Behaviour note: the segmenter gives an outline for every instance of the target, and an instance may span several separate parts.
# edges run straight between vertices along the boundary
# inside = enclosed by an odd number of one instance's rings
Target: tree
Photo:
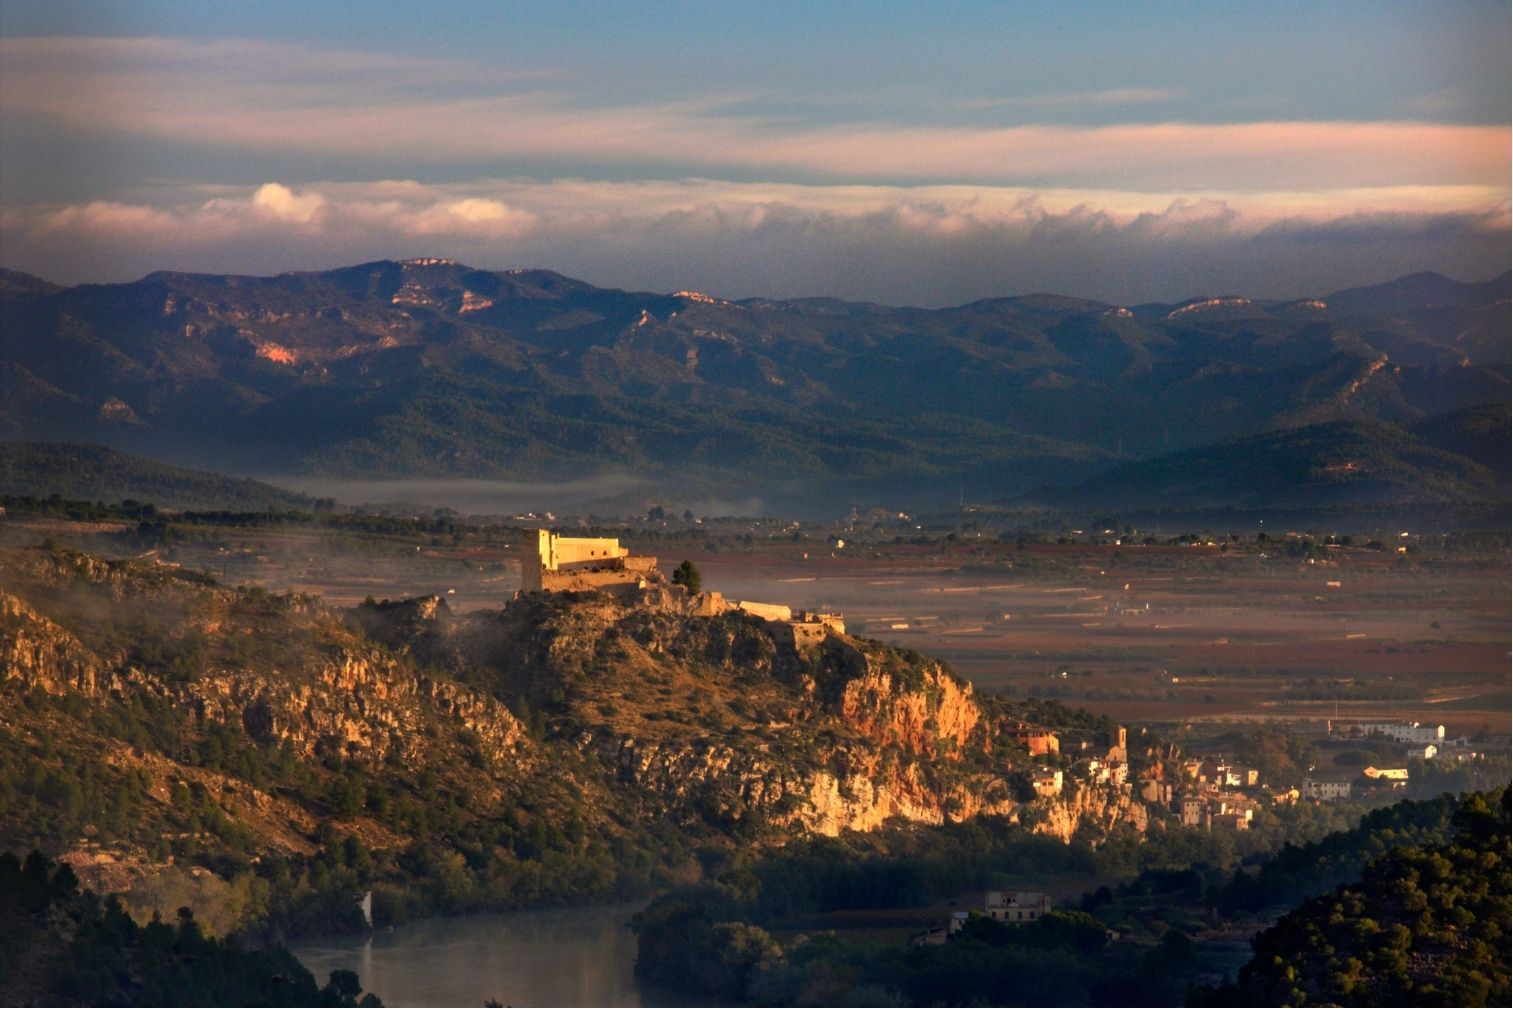
[[[702,579],[701,574],[695,565],[690,560],[683,560],[673,573],[671,579],[673,584],[684,586],[691,595],[701,591]]]

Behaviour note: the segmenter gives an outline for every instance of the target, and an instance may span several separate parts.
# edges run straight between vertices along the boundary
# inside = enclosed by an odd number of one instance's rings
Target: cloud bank
[[[443,186],[409,180],[148,188],[133,201],[28,206],[0,212],[0,243],[11,266],[63,281],[134,278],[157,268],[255,273],[328,268],[369,259],[441,255],[489,268],[547,266],[600,284],[656,290],[692,287],[725,297],[835,295],[857,299],[936,306],[1041,289],[1125,303],[1236,290],[1255,296],[1298,297],[1426,268],[1477,280],[1508,268],[1509,206],[1500,192],[1473,187],[1401,187],[1318,194],[1277,192],[1191,195],[961,186],[801,186],[694,179],[630,181],[487,179]]]

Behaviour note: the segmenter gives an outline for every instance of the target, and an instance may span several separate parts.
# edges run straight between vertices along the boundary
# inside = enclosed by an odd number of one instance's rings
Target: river
[[[388,1006],[482,1006],[488,999],[507,1006],[614,1006],[677,1005],[678,996],[639,981],[634,974],[636,936],[626,922],[643,904],[622,904],[425,919],[377,931],[369,941],[328,939],[293,946],[293,952],[323,985],[333,969],[356,970],[366,991],[375,993]]]

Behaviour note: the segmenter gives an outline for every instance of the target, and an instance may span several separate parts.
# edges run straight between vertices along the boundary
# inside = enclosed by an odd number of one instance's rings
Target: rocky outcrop
[[[56,695],[72,690],[94,699],[143,692],[168,698],[199,725],[218,722],[240,726],[260,743],[288,740],[306,757],[335,748],[342,758],[375,762],[417,759],[431,738],[417,729],[439,722],[468,733],[470,742],[491,762],[517,758],[526,737],[522,726],[503,704],[477,690],[422,670],[353,634],[336,613],[308,596],[269,597],[210,587],[203,578],[141,563],[109,561],[70,552],[29,551],[7,558],[18,581],[30,584],[72,624],[83,613],[123,616],[140,611],[169,622],[156,635],[168,646],[180,641],[210,642],[168,677],[154,672],[128,651],[98,650],[15,594],[0,590],[0,682],[13,678]],[[397,605],[396,614],[412,628],[436,618],[446,607],[436,596]],[[237,641],[269,633],[270,622],[288,645],[250,659],[242,658]]]
[[[844,830],[871,831],[896,818],[937,825],[987,814],[1008,815],[1016,808],[1004,786],[990,775],[950,785],[931,778],[922,762],[898,760],[868,745],[813,752],[815,760],[797,764],[772,754],[765,744],[736,746],[708,741],[688,745],[584,733],[578,744],[612,766],[622,781],[633,786],[637,792],[687,819],[699,818],[725,826],[764,821],[776,827],[835,836]]]
[[[513,757],[525,736],[519,721],[500,703],[456,683],[416,673],[377,651],[346,650],[314,671],[313,682],[288,682],[261,676],[228,672],[204,676],[184,691],[202,719],[240,724],[250,736],[263,742],[289,740],[307,757],[334,746],[344,758],[381,762],[392,759],[415,760],[421,757],[428,738],[415,728],[442,719],[471,734],[480,750],[493,762]]]
[[[56,695],[71,689],[87,694],[95,694],[109,678],[105,664],[72,634],[14,595],[0,589],[0,683],[15,679],[28,688],[35,687]]]
[[[837,711],[845,722],[881,745],[895,745],[922,752],[965,747],[975,737],[980,744],[983,735],[976,731],[982,721],[981,712],[972,695],[971,685],[946,672],[937,664],[931,663],[916,672],[917,685],[907,686],[866,655],[859,652],[865,672],[845,685]]]
[[[1010,816],[1018,805],[1011,800],[1001,782],[991,776],[956,785],[931,784],[919,764],[912,763],[881,774],[856,773],[842,777],[823,772],[814,776],[807,794],[808,806],[801,819],[806,830],[833,836],[844,830],[869,831],[878,829],[893,817],[932,825],[969,820],[984,815]]]
[[[1038,801],[1032,808],[1021,813],[1020,822],[1029,826],[1037,833],[1054,836],[1067,843],[1081,830],[1089,829],[1098,837],[1121,825],[1127,825],[1141,832],[1147,829],[1149,820],[1147,807],[1128,790],[1117,786],[1079,782],[1070,785],[1063,795]]]

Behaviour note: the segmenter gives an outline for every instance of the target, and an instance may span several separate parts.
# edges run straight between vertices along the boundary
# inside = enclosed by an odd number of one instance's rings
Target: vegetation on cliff
[[[23,863],[10,853],[0,854],[0,1002],[10,1005],[146,1005],[169,1006],[244,1005],[291,1006],[379,1006],[379,1000],[363,993],[358,977],[350,971],[334,971],[324,988],[282,945],[248,950],[238,943],[205,936],[189,908],[179,908],[175,925],[156,919],[139,926],[113,896],[103,901],[90,891],[80,892],[73,870],[34,851]]]

